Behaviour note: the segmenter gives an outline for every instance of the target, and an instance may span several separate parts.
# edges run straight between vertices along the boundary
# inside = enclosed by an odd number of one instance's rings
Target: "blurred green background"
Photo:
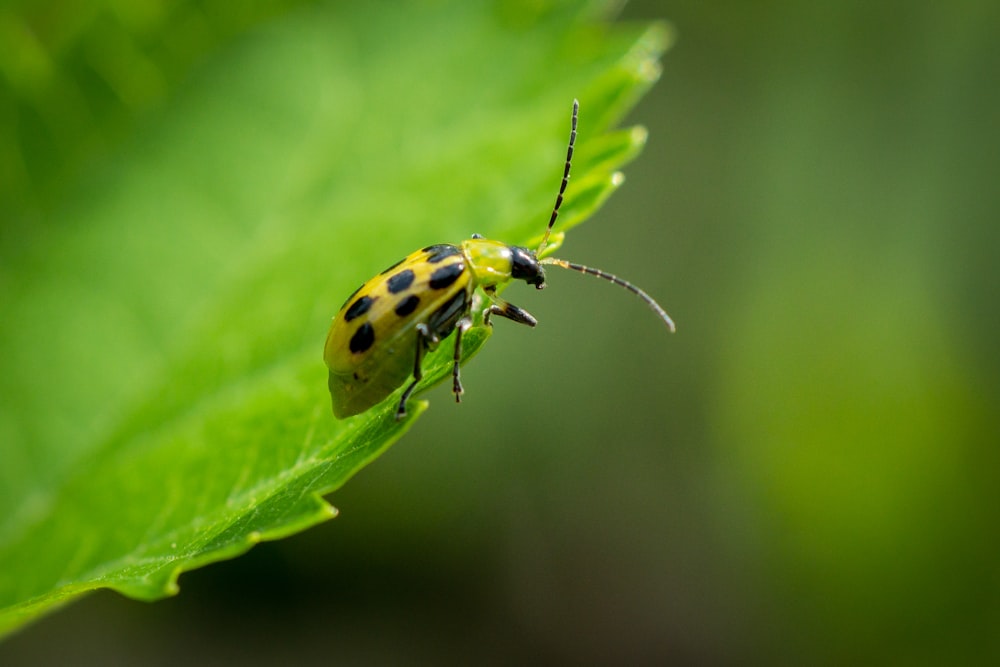
[[[290,539],[258,545],[248,555],[182,576],[180,596],[150,605],[99,592],[43,620],[0,645],[0,664],[204,661],[254,664],[499,662],[730,664],[996,664],[1000,659],[1000,506],[998,306],[998,94],[1000,5],[996,3],[632,2],[620,19],[668,18],[679,42],[664,58],[664,76],[629,118],[650,128],[649,147],[627,171],[628,182],[592,222],[573,231],[561,255],[621,274],[659,298],[679,325],[671,337],[639,303],[599,282],[557,273],[544,293],[515,288],[508,295],[542,322],[536,331],[501,324],[483,353],[465,370],[466,401],[456,408],[442,386],[430,395],[432,408],[403,440],[331,498],[341,517]],[[53,61],[2,58],[8,97],[0,102],[0,201],[19,213],[2,221],[8,252],[20,225],[44,214],[82,165],[111,151],[219,44],[299,3],[274,0],[234,13],[225,3],[183,3],[169,15],[156,3],[116,4],[46,17],[57,76],[42,76]],[[59,124],[61,112],[76,123],[50,145],[32,146],[28,165],[11,153],[15,99],[20,123]],[[88,116],[70,113],[82,93],[58,84],[58,78],[104,81],[87,89]],[[0,16],[0,43],[31,49],[8,12]]]

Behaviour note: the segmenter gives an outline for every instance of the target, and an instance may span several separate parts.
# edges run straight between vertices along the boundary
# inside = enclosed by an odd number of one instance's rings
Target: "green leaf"
[[[656,60],[669,39],[663,26],[608,26],[573,4],[526,15],[514,4],[452,3],[393,5],[350,3],[299,11],[226,46],[106,165],[87,178],[53,214],[0,245],[0,359],[0,632],[9,631],[54,607],[95,588],[109,588],[145,601],[176,593],[179,572],[240,554],[260,540],[281,538],[336,515],[322,498],[387,449],[427,406],[419,400],[403,423],[393,419],[395,397],[359,416],[339,422],[331,415],[322,355],[326,327],[348,293],[376,272],[419,246],[461,240],[474,232],[522,244],[542,231],[558,186],[572,99],[581,99],[580,132],[571,185],[558,228],[565,230],[592,214],[621,181],[616,171],[639,152],[646,136],[641,129],[611,129],[659,74]],[[450,374],[447,344],[426,359],[425,389]],[[489,332],[478,326],[465,339],[466,361],[485,343]]]

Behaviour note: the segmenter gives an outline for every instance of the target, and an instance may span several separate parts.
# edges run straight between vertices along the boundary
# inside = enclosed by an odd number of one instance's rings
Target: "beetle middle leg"
[[[397,421],[401,420],[406,414],[406,404],[413,391],[422,378],[422,361],[424,354],[428,348],[434,347],[440,340],[432,333],[427,325],[419,322],[416,326],[417,335],[416,340],[416,348],[413,375],[413,381],[407,386],[400,399],[395,417]]]
[[[460,370],[459,365],[461,357],[461,343],[463,334],[472,324],[471,320],[466,316],[461,319],[457,324],[453,362],[453,392],[455,396],[456,403],[461,402],[461,396],[464,391],[460,379]]]

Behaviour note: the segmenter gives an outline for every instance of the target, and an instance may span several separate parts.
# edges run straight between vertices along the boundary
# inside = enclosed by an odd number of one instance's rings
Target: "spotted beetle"
[[[355,415],[382,401],[412,376],[397,405],[396,420],[406,416],[406,403],[422,377],[422,358],[454,332],[453,392],[458,403],[463,392],[459,374],[462,335],[472,324],[473,295],[478,286],[490,302],[483,312],[483,324],[492,327],[491,316],[501,316],[534,328],[538,321],[527,312],[497,296],[497,286],[518,279],[541,290],[546,286],[544,265],[552,265],[604,279],[630,291],[644,301],[672,332],[675,325],[661,306],[640,288],[605,271],[542,255],[560,247],[562,234],[549,239],[568,184],[577,130],[579,103],[574,99],[569,140],[563,176],[552,214],[538,249],[510,245],[476,235],[458,245],[443,244],[429,246],[407,256],[358,288],[347,300],[333,320],[325,343],[324,358],[329,370],[329,387],[334,415],[339,419]]]

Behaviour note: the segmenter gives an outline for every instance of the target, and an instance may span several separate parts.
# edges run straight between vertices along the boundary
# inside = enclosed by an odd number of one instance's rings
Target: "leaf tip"
[[[180,589],[178,582],[179,575],[182,573],[183,569],[178,567],[170,576],[164,584],[162,588],[162,592],[165,597],[171,597],[176,595],[179,593]]]
[[[630,71],[636,82],[642,84],[647,87],[658,81],[662,73],[661,56],[675,42],[675,33],[671,25],[665,22],[656,22],[651,24],[634,45],[625,57],[626,69]]]
[[[629,132],[629,142],[632,148],[640,148],[644,147],[648,139],[649,133],[646,127],[641,125],[636,125],[631,128]]]
[[[637,44],[637,48],[642,49],[648,56],[657,57],[673,46],[676,41],[676,31],[672,24],[666,21],[653,21]]]

